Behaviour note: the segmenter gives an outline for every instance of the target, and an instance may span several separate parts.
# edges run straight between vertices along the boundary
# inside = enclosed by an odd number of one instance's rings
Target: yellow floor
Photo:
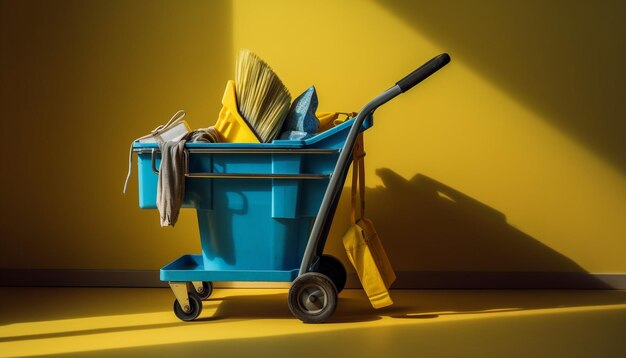
[[[180,322],[172,312],[173,295],[169,289],[77,288],[6,288],[0,288],[0,356],[35,356],[59,354],[63,356],[202,357],[331,357],[335,356],[362,357],[626,357],[626,291],[496,291],[492,290],[468,291],[393,290],[395,305],[387,309],[374,311],[361,290],[346,290],[340,296],[337,310],[330,323],[312,325],[303,323],[292,317],[286,303],[286,289],[218,289],[204,305],[203,313],[196,322]]]

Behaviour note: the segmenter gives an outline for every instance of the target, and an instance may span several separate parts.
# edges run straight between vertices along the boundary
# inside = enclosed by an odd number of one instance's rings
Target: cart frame
[[[434,58],[414,71],[365,105],[354,119],[341,149],[291,148],[287,145],[277,145],[270,148],[236,148],[228,147],[198,148],[190,147],[184,149],[184,176],[190,178],[233,179],[318,180],[329,179],[317,216],[315,216],[302,258],[299,269],[283,271],[269,270],[260,271],[256,270],[218,271],[204,270],[202,255],[184,255],[161,269],[161,280],[168,282],[176,298],[174,302],[174,311],[179,318],[186,321],[195,319],[202,310],[201,300],[209,297],[212,291],[211,281],[258,281],[293,282],[289,292],[289,306],[293,314],[304,322],[311,323],[323,322],[331,316],[336,306],[338,292],[344,288],[346,272],[342,264],[336,259],[323,254],[325,244],[352,158],[354,145],[359,133],[369,127],[363,125],[372,117],[375,110],[397,96],[407,91],[449,63],[450,57],[444,53]],[[334,168],[331,174],[305,173],[223,173],[189,172],[190,156],[194,154],[254,154],[339,155]],[[157,162],[158,149],[136,148],[138,154],[150,154],[152,171],[158,175]]]

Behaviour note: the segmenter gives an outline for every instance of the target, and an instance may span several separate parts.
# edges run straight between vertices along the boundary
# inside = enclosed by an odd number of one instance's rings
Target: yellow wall
[[[2,212],[0,224],[0,266],[11,268],[86,268],[155,269],[179,255],[199,250],[194,212],[184,211],[175,229],[158,227],[158,212],[137,209],[136,176],[127,196],[121,196],[129,141],[167,120],[177,109],[186,108],[192,128],[209,126],[216,118],[225,81],[233,77],[234,59],[239,48],[248,47],[268,61],[295,96],[314,83],[322,110],[358,111],[362,105],[437,53],[450,52],[453,62],[439,73],[377,111],[375,126],[366,134],[368,215],[374,220],[395,267],[403,271],[587,271],[597,273],[626,273],[626,152],[624,142],[626,110],[623,99],[626,92],[624,2],[525,2],[502,4],[498,1],[474,2],[352,1],[316,1],[308,2],[239,0],[218,2],[103,1],[99,2],[2,2],[2,97]],[[328,250],[342,255],[338,237],[347,224],[345,200],[341,201]]]

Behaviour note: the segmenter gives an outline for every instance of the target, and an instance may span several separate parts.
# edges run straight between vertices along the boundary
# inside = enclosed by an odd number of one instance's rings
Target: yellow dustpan
[[[396,276],[372,222],[364,216],[364,191],[365,187],[364,172],[364,163],[363,138],[361,133],[355,145],[353,156],[353,174],[351,202],[351,216],[352,224],[343,237],[343,243],[348,257],[356,270],[362,285],[371,303],[374,308],[382,308],[393,304],[388,289],[395,280]],[[356,217],[357,186],[359,186],[360,202],[360,219]]]

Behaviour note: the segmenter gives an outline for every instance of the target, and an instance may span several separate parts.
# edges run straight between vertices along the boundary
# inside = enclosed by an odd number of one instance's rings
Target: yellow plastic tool
[[[233,80],[229,80],[227,83],[224,95],[222,101],[223,106],[219,114],[218,120],[214,126],[221,138],[220,138],[222,142],[238,143],[260,143],[260,140],[248,123],[239,113],[237,103],[235,91],[235,84]]]
[[[348,258],[355,268],[362,285],[373,307],[377,309],[394,304],[389,293],[389,287],[397,278],[372,222],[365,217],[365,206],[364,201],[365,187],[364,150],[362,133],[360,133],[355,144],[353,155],[353,176],[351,194],[351,218],[352,224],[343,237],[343,242]],[[357,218],[357,201],[361,209]],[[359,194],[357,199],[357,186]]]

